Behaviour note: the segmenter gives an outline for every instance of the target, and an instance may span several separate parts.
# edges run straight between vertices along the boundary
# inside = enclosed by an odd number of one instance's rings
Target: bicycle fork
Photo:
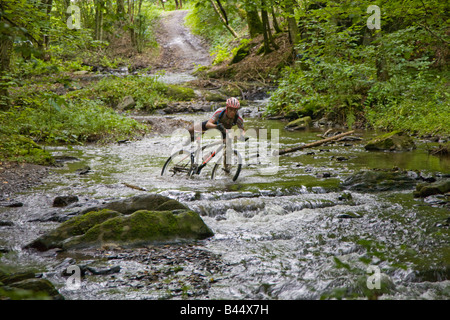
[[[201,165],[197,166],[195,163],[194,165],[192,174],[197,174],[198,176],[201,172],[201,171],[207,164],[217,153],[217,151],[214,151],[203,161]]]

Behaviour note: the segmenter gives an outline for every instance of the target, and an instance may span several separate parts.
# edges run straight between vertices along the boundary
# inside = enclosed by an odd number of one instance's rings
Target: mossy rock
[[[287,124],[286,127],[287,128],[298,128],[296,129],[303,128],[309,128],[311,125],[312,121],[311,117],[307,116],[292,121]]]
[[[35,273],[31,271],[26,271],[8,274],[8,273],[0,271],[0,283],[2,283],[5,285],[9,285],[13,283],[21,281],[32,278],[35,278]]]
[[[26,297],[29,299],[34,299],[36,298],[41,299],[64,300],[64,297],[61,295],[50,281],[46,279],[32,278],[34,279],[28,279],[13,283],[9,287],[16,290],[26,290],[31,297]],[[5,289],[5,287],[2,288]]]
[[[211,102],[219,102],[224,101],[226,100],[226,96],[222,94],[217,92],[205,91],[203,93],[202,91],[202,95],[205,100]]]
[[[392,294],[395,290],[395,285],[389,276],[383,273],[380,273],[380,277],[378,281],[378,286],[374,285],[372,289],[369,288],[368,283],[368,276],[363,276],[359,277],[355,286],[352,291],[358,295],[361,295],[365,297],[370,300],[377,300],[379,296]]]
[[[189,101],[195,98],[196,98],[196,94],[192,88],[185,87],[176,85],[169,85],[167,89],[167,93],[166,94],[171,98],[176,101]]]
[[[172,200],[171,198],[157,194],[144,194],[131,197],[110,202],[103,205],[90,207],[81,211],[80,214],[84,214],[91,211],[97,211],[107,209],[119,212],[126,215],[134,212],[140,210],[154,210],[164,203]]]
[[[242,94],[241,89],[235,85],[225,85],[220,88],[220,92],[226,96],[227,97],[240,97]],[[244,90],[246,89],[244,88],[243,88]]]
[[[74,217],[61,224],[59,227],[40,237],[25,247],[43,251],[55,248],[64,248],[69,249],[95,246],[107,243],[115,243],[119,245],[136,245],[142,243],[173,241],[180,240],[204,239],[213,235],[212,231],[206,226],[198,214],[179,202],[170,198],[156,194],[145,194],[108,203],[101,206],[88,208],[82,211],[79,216]]]
[[[373,192],[393,190],[402,190],[412,188],[416,184],[416,180],[406,172],[400,171],[388,171],[382,170],[378,171],[374,170],[362,170],[353,174],[345,179],[340,185],[346,189],[363,192]]]
[[[166,202],[156,208],[155,211],[165,211],[184,210],[189,210],[189,208],[179,202],[175,200],[170,200]]]
[[[412,138],[403,133],[399,131],[395,131],[390,133],[377,137],[369,142],[365,145],[365,149],[371,151],[407,151],[411,150],[415,148],[415,144]]]
[[[46,279],[37,278],[35,273],[31,271],[22,271],[13,273],[9,273],[3,270],[0,270],[0,300],[22,300],[26,299],[30,300],[51,300],[49,299],[57,300],[65,299],[57,290],[51,282]]]
[[[0,134],[0,159],[12,159],[16,161],[23,161],[43,165],[50,165],[55,163],[54,159],[50,153],[42,148],[36,143],[31,139],[25,136],[16,134],[10,135],[6,135]]]
[[[82,235],[91,228],[109,219],[123,215],[116,211],[105,209],[102,210],[89,212],[80,216],[77,216],[61,224],[59,227],[40,237],[25,247],[26,248],[33,248],[41,251],[45,251],[54,248],[58,248],[62,247],[62,242],[67,239],[78,235]]]
[[[446,180],[436,182],[429,184],[418,184],[416,187],[416,191],[412,194],[414,194],[414,197],[427,197],[433,195],[440,194],[444,194],[450,192],[450,179],[446,179]]]
[[[242,45],[236,52],[231,61],[231,64],[234,64],[239,62],[249,55],[250,51],[250,44],[245,44],[247,45]]]
[[[180,240],[201,240],[213,236],[213,232],[206,225],[198,214],[192,211],[186,211],[176,214],[170,211],[152,211],[140,210],[130,215],[115,217],[93,227],[84,234],[80,236],[72,237],[63,243],[63,248],[68,250],[80,248],[100,246],[113,243],[123,246],[137,246],[152,243],[170,242]]]

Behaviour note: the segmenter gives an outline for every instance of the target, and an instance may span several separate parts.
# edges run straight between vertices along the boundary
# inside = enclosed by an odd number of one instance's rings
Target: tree
[[[277,51],[278,47],[274,41],[271,30],[267,9],[266,0],[261,0],[261,12],[263,29],[264,43],[264,53],[266,54],[271,52],[272,51],[271,46]]]
[[[284,9],[286,17],[287,17],[289,34],[290,43],[294,46],[298,41],[298,32],[299,34],[298,26],[297,22],[295,18],[295,12],[294,8],[297,4],[296,0],[284,0]]]
[[[105,1],[103,0],[94,0],[95,6],[95,26],[94,39],[97,40],[102,41],[103,37],[103,17],[105,6]]]
[[[263,26],[260,18],[259,15],[257,6],[251,1],[245,1],[244,4],[244,8],[246,12],[246,18],[250,37],[253,38],[257,36],[258,35],[263,33]]]
[[[4,0],[0,2],[0,109],[6,109],[9,107],[8,90],[9,83],[8,78],[8,73],[10,69],[11,57],[14,46],[14,42],[23,43],[27,43],[38,46],[43,43],[43,31],[49,29],[49,20],[47,17],[46,10],[42,10],[44,7],[36,6],[28,1]],[[17,46],[19,51],[26,46]]]
[[[229,31],[235,38],[238,38],[238,34],[236,32],[229,24],[227,19],[226,18],[226,14],[224,10],[222,11],[219,8],[219,6],[222,7],[219,0],[216,0],[218,4],[215,3],[214,0],[210,0],[210,2],[216,13],[221,21]]]

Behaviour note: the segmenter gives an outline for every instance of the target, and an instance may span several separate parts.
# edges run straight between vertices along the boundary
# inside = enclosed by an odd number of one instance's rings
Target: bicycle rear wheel
[[[212,169],[211,179],[222,180],[227,180],[231,179],[232,181],[236,181],[240,173],[242,166],[242,160],[241,156],[237,150],[233,150],[232,154],[229,159],[225,159],[228,161],[224,161],[224,156],[221,157],[214,166],[213,171]]]
[[[179,150],[169,157],[166,161],[163,167],[161,172],[161,176],[174,176],[178,174],[185,174],[190,177],[193,165],[193,156],[189,151],[185,150]]]

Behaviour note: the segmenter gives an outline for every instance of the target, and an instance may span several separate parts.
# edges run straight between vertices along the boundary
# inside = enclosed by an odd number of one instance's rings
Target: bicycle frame
[[[194,169],[192,173],[191,171],[191,175],[194,174],[200,174],[201,170],[218,154],[224,149],[225,143],[222,141],[218,141],[220,142],[215,142],[208,145],[202,147],[198,147],[196,150],[191,153],[191,156],[193,156],[194,162]],[[207,157],[203,160],[201,164],[197,166],[196,161],[200,156],[200,151],[204,151],[205,149],[216,145],[219,145],[219,147]]]

